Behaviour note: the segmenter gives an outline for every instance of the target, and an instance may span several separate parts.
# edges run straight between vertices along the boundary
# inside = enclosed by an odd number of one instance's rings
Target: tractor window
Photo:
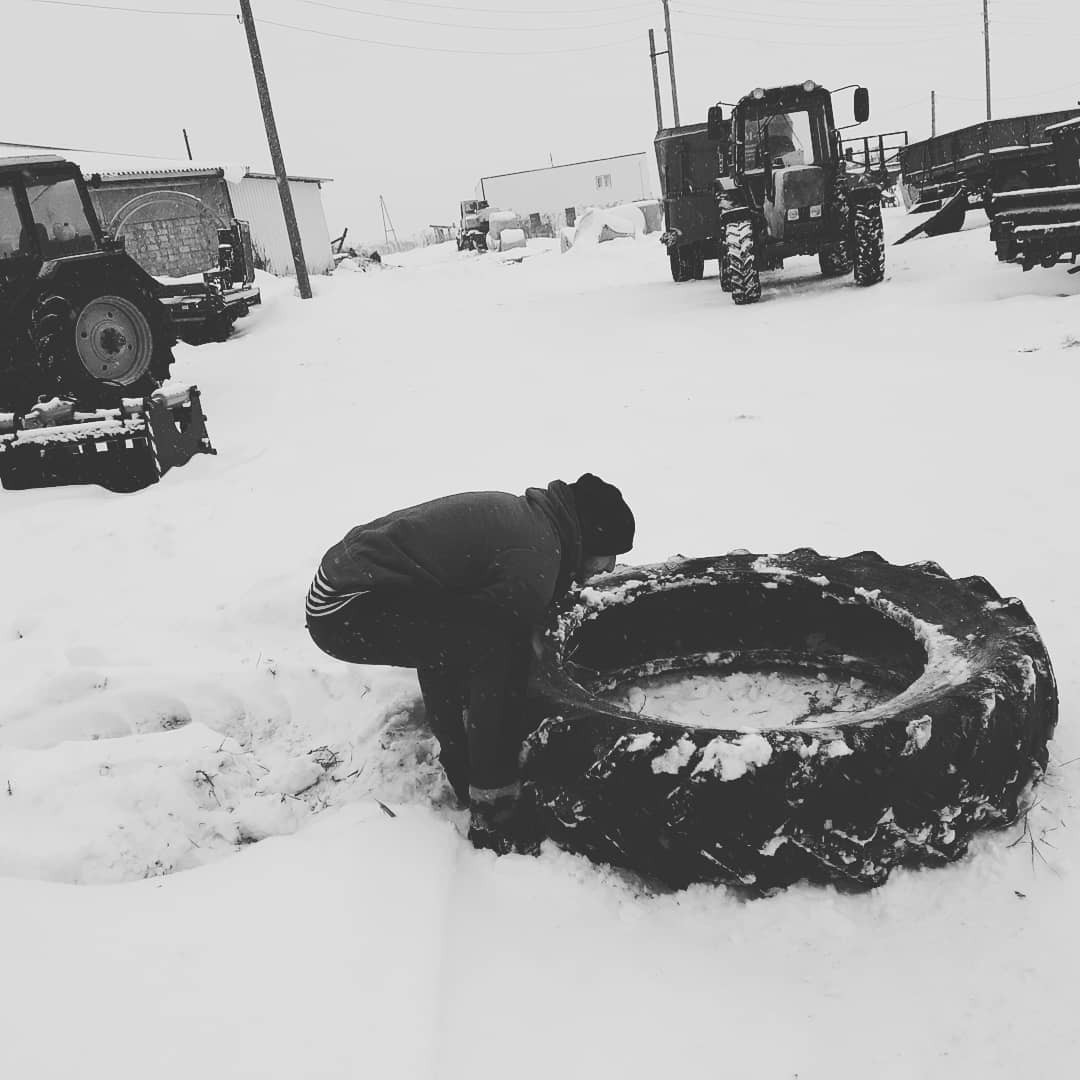
[[[764,168],[766,153],[776,167],[814,164],[817,160],[814,147],[809,113],[805,110],[793,110],[754,118],[747,118],[745,129],[745,165],[747,169]]]
[[[21,223],[13,189],[9,187],[0,187],[0,260],[11,258],[20,253],[20,247],[23,237]]]
[[[44,258],[51,258],[95,250],[93,234],[84,209],[79,189],[73,179],[63,179],[49,184],[27,185],[27,194]]]

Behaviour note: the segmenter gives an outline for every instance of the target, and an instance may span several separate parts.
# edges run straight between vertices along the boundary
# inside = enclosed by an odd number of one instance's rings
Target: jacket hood
[[[561,480],[554,480],[546,488],[532,487],[527,489],[524,496],[527,502],[540,508],[551,521],[559,537],[561,552],[560,567],[554,594],[555,599],[561,598],[568,590],[575,574],[582,562],[582,549],[581,530],[570,486]]]

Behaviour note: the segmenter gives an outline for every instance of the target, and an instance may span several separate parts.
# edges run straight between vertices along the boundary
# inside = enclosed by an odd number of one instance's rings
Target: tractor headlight
[[[799,218],[799,208],[793,208],[787,210],[786,216],[788,221],[797,221]]]
[[[820,218],[822,213],[822,205],[812,205],[810,208],[810,218]]]
[[[764,98],[765,94],[765,90],[760,87],[754,89],[751,93],[751,97],[755,99],[760,99]]]
[[[818,88],[818,84],[812,80],[806,80],[802,85],[803,90],[809,93],[813,91]]]

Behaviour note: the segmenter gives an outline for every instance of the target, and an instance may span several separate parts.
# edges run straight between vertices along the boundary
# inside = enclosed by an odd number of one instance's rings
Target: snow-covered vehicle
[[[0,159],[0,481],[6,487],[22,488],[70,483],[99,483],[122,491],[144,486],[197,452],[211,452],[197,391],[190,387],[160,389],[170,376],[176,333],[158,283],[101,228],[78,167],[60,158],[48,156]]]
[[[1080,251],[1080,116],[1044,128],[1053,143],[1056,157],[1055,176],[1059,182],[1055,185],[1010,191],[992,195],[988,209],[991,219],[991,235],[999,261],[1018,263],[1026,271],[1035,266],[1048,268],[1062,262],[1075,263]]]
[[[228,227],[218,229],[218,268],[203,273],[196,281],[162,283],[159,298],[166,307],[178,335],[185,342],[196,345],[211,341],[222,341],[228,338],[236,321],[248,315],[252,308],[261,304],[261,292],[254,283],[254,258],[248,222],[234,220]]]
[[[489,207],[486,201],[473,199],[461,201],[457,247],[459,251],[467,250],[486,251],[488,246],[489,220]]]
[[[834,276],[853,272],[856,284],[868,286],[883,280],[885,263],[880,188],[866,172],[848,171],[840,131],[834,122],[832,92],[810,80],[800,84],[754,90],[736,103],[730,119],[724,119],[722,104],[709,108],[707,134],[730,159],[730,166],[716,181],[722,233],[721,284],[737,305],[755,302],[761,297],[760,271],[782,268],[785,258],[817,253],[823,275]],[[854,93],[854,120],[859,124],[869,118],[869,91],[859,86]]]

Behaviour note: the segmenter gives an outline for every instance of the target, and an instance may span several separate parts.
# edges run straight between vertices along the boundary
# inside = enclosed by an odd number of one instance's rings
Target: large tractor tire
[[[1015,822],[1027,804],[1029,785],[1043,775],[1059,706],[1051,662],[1033,621],[1019,600],[1003,598],[980,576],[952,580],[935,562],[892,565],[872,551],[834,559],[800,548],[784,555],[760,556],[744,553],[616,570],[560,601],[543,637],[543,655],[532,685],[534,731],[526,741],[522,773],[546,833],[564,847],[679,888],[697,882],[727,883],[762,892],[803,879],[864,887],[882,884],[896,866],[940,865],[961,857],[978,829]],[[675,722],[641,689],[692,674],[749,681],[766,673],[848,693],[873,692],[858,702],[833,696],[778,721],[767,697],[747,697],[746,709],[766,712],[763,720],[721,718],[710,727]]]
[[[756,262],[752,222],[743,220],[728,223],[725,227],[725,247],[730,287],[729,292],[735,304],[742,305],[757,302],[761,295],[760,277]]]
[[[885,271],[885,252],[883,234],[883,226],[880,206],[876,204],[859,204],[854,210],[854,279],[856,284],[862,286],[872,285],[883,280]]]
[[[40,367],[52,383],[50,391],[74,395],[82,404],[93,407],[112,407],[125,397],[144,397],[168,378],[173,358],[171,346],[174,339],[163,307],[155,300],[114,280],[100,286],[59,282],[36,301],[31,318],[31,334]]]
[[[845,275],[851,272],[853,263],[845,241],[821,250],[818,255],[821,272],[824,277],[833,277]]]

